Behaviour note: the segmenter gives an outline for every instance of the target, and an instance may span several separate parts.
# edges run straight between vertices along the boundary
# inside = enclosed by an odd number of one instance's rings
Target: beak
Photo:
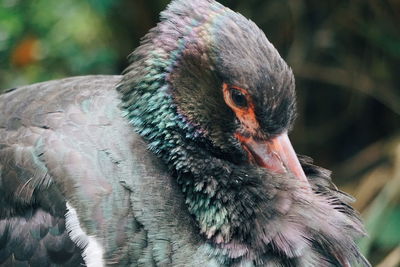
[[[273,172],[282,173],[291,172],[297,179],[306,183],[309,185],[308,181],[289,139],[287,133],[285,133],[266,141],[255,141],[253,137],[245,137],[237,133],[235,136],[241,143],[244,149],[248,152],[250,161]]]

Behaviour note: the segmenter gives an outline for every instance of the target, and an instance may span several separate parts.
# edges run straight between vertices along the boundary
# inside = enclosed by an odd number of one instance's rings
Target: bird
[[[295,75],[275,48],[254,22],[213,0],[173,0],[161,14],[159,23],[145,35],[140,44],[128,58],[130,64],[121,75],[94,75],[73,77],[33,84],[5,91],[0,98],[0,266],[7,266],[223,266],[370,266],[355,242],[366,235],[360,216],[350,205],[354,198],[335,187],[328,170],[314,165],[311,158],[296,154],[288,136],[296,119]]]

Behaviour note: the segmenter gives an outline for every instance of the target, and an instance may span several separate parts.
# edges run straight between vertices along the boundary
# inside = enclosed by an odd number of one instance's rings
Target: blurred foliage
[[[250,18],[265,31],[266,35],[293,69],[296,77],[299,105],[299,117],[292,138],[297,152],[313,156],[317,164],[333,169],[333,179],[348,192],[356,196],[355,207],[362,212],[370,238],[362,240],[361,246],[374,265],[385,266],[400,266],[400,57],[400,1],[392,0],[220,0],[223,4]],[[0,0],[0,88],[4,89],[30,83],[74,75],[97,74],[118,74],[127,66],[126,57],[139,43],[140,38],[157,23],[159,13],[168,4],[169,0],[31,0]]]
[[[37,0],[33,1],[1,0],[0,13],[0,84],[6,87],[15,86],[45,80],[64,77],[68,75],[79,75],[93,73],[113,73],[116,69],[116,54],[111,48],[111,30],[104,15],[105,7],[108,1],[101,1],[104,5],[92,5],[88,2],[79,0],[59,1]]]

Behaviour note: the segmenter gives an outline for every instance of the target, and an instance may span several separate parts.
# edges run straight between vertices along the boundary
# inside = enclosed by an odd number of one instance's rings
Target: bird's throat
[[[149,150],[162,159],[181,186],[187,204],[188,210],[197,220],[200,232],[208,239],[216,240],[216,242],[227,242],[230,236],[229,213],[222,198],[221,181],[228,181],[231,169],[227,162],[215,157],[207,151],[206,140],[201,136],[201,132],[194,124],[188,123],[185,117],[179,114],[172,97],[170,86],[166,80],[170,68],[166,60],[167,56],[160,50],[158,53],[145,54],[142,58],[138,55],[139,60],[133,62],[118,89],[122,94],[122,108],[127,118],[139,134],[147,141]],[[142,68],[146,71],[136,71]]]

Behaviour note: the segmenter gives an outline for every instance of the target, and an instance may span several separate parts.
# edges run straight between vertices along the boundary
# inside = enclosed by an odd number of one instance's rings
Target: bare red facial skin
[[[308,184],[308,181],[286,132],[272,138],[260,140],[255,136],[262,131],[261,130],[255,114],[254,104],[250,95],[247,90],[239,87],[223,84],[223,93],[226,104],[232,109],[242,125],[246,136],[238,132],[234,134],[235,138],[240,142],[243,148],[248,154],[249,163],[255,164],[276,173],[283,173],[290,172],[299,180]],[[247,103],[247,107],[237,107],[231,97],[231,91],[233,89],[238,90],[246,97]]]
[[[224,99],[226,103],[234,112],[244,127],[244,131],[252,135],[255,135],[259,128],[259,124],[256,118],[254,104],[250,95],[245,89],[238,87],[234,86],[230,86],[224,83],[223,86],[223,91]],[[248,104],[246,108],[236,106],[232,99],[230,90],[233,89],[240,91],[246,98]]]

